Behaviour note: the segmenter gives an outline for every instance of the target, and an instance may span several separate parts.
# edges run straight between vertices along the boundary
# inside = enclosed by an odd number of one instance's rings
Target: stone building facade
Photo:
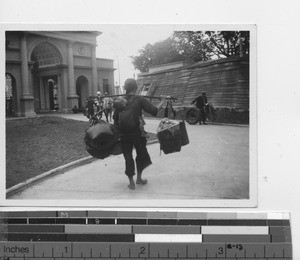
[[[97,91],[106,92],[109,94],[115,94],[113,60],[96,58],[97,37],[102,33],[94,31],[85,32],[80,31],[6,31],[6,109],[7,116],[33,116],[37,113],[51,111],[68,112],[76,105],[79,109],[85,105],[85,99],[90,96],[96,96]]]

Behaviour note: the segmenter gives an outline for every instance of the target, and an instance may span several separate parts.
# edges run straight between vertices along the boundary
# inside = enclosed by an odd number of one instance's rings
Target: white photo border
[[[6,187],[5,131],[1,131],[1,137],[4,142],[1,151],[1,163],[2,167],[0,177],[0,205],[13,207],[17,206],[36,207],[83,207],[112,208],[154,208],[158,209],[167,208],[213,208],[258,207],[258,170],[257,163],[258,159],[257,138],[257,121],[258,117],[257,110],[257,28],[256,24],[217,24],[213,25],[207,24],[163,24],[160,26],[170,26],[176,30],[236,30],[245,30],[250,31],[250,54],[249,61],[250,67],[249,84],[250,102],[249,145],[249,199],[195,200],[81,200],[18,200],[6,199]],[[101,27],[111,26],[107,24],[76,24],[72,23],[68,24],[46,24],[18,24],[10,23],[8,24],[0,24],[0,55],[1,59],[0,70],[0,81],[4,86],[5,78],[5,31],[72,31],[101,31]],[[5,129],[5,102],[3,102],[3,108],[0,113],[2,120],[2,129]],[[5,90],[1,87],[1,96],[5,97]],[[148,26],[153,24],[144,24]]]

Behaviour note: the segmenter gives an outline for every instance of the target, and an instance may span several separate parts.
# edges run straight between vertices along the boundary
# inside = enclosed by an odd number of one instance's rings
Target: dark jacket
[[[133,95],[128,95],[124,97],[127,101],[125,108],[121,109],[116,108],[113,116],[115,124],[119,129],[120,133],[123,135],[141,135],[140,128],[140,119],[142,116],[142,112],[144,111],[152,115],[152,116],[156,116],[159,110],[154,106],[145,98],[141,96]]]
[[[195,104],[196,107],[200,109],[204,107],[205,107],[205,106],[207,102],[207,97],[202,95],[201,95],[197,97],[190,103]]]

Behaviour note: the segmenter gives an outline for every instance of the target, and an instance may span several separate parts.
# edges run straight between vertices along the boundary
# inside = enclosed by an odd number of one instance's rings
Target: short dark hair
[[[137,88],[137,84],[136,80],[132,78],[128,78],[125,82],[124,84],[124,88],[126,92],[126,94],[132,92],[136,92]]]

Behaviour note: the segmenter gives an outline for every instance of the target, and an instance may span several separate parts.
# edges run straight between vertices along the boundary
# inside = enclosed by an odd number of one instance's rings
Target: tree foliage
[[[183,60],[183,56],[179,53],[178,52],[171,37],[170,37],[165,40],[152,44],[148,44],[142,49],[138,50],[139,55],[137,56],[132,56],[132,61],[136,69],[138,69],[142,72],[146,72],[149,68],[150,66],[157,65],[179,61]]]
[[[206,31],[205,34],[208,38],[209,44],[210,44],[212,53],[218,58],[221,58],[233,56],[245,55],[249,54],[249,37],[250,39],[249,31],[222,31],[218,32]]]
[[[173,33],[172,38],[176,47],[177,51],[183,55],[185,61],[195,62],[204,61],[211,59],[211,47],[207,38],[204,32],[198,31],[177,31]]]
[[[139,55],[131,57],[133,65],[142,72],[147,72],[150,66],[159,65],[178,61],[197,62],[223,58],[233,56],[249,54],[249,31],[175,31],[172,36],[163,41],[152,44],[147,44],[144,48],[139,50]]]

